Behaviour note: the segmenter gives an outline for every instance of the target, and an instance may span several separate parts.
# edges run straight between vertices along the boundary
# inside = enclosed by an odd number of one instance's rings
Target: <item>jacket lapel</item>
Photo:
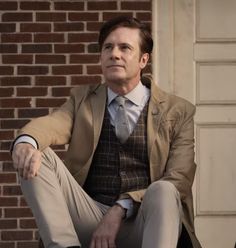
[[[91,91],[91,105],[93,117],[93,121],[94,139],[94,150],[97,145],[101,131],[102,126],[103,122],[104,115],[106,104],[107,92],[106,87],[104,84],[99,86],[98,87]]]

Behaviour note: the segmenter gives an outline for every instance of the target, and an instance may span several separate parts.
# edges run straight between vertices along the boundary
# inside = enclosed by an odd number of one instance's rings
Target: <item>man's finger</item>
[[[108,247],[111,248],[116,248],[116,245],[114,241],[112,240],[108,240],[108,245],[109,243]]]
[[[110,248],[109,243],[108,245],[108,240],[104,238],[102,240],[102,248]]]
[[[41,164],[41,154],[40,152],[36,150],[33,154],[31,158],[31,164],[30,162],[29,172],[28,172],[30,177],[32,178],[32,177],[36,176]]]

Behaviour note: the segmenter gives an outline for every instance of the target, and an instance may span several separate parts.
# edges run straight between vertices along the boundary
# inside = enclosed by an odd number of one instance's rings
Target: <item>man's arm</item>
[[[115,241],[121,225],[123,219],[125,215],[125,211],[122,207],[118,205],[114,205],[114,206],[110,208],[106,214],[104,216],[98,225],[92,236],[91,242],[90,244],[90,248],[101,247],[110,247],[115,248],[116,246]]]
[[[18,170],[19,173],[23,178],[28,179],[33,177],[37,175],[41,162],[41,150],[53,144],[64,144],[68,143],[71,135],[71,131],[73,123],[74,111],[74,100],[75,96],[72,94],[69,100],[64,104],[57,110],[50,114],[46,116],[37,118],[31,121],[26,125],[18,132],[18,136],[13,143],[11,150],[14,167]]]
[[[168,159],[163,177],[162,176],[161,180],[166,180],[174,184],[180,194],[181,199],[183,199],[191,193],[192,186],[195,174],[196,169],[196,165],[194,161],[194,119],[193,119],[195,112],[195,107],[192,105],[186,102],[184,111],[178,122],[175,126],[173,132],[173,137],[170,146],[170,150],[168,155]]]

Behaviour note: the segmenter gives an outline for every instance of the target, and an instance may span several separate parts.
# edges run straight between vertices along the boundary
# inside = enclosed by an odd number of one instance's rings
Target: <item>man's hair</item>
[[[104,23],[100,30],[99,38],[98,39],[100,52],[102,49],[103,43],[111,32],[120,27],[125,27],[134,29],[138,29],[140,34],[140,49],[142,54],[146,53],[151,54],[153,46],[153,40],[151,34],[150,27],[144,23],[141,23],[138,19],[130,17],[124,16],[118,16]]]

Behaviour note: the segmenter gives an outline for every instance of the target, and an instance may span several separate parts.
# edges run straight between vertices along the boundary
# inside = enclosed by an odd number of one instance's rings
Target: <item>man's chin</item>
[[[115,84],[122,84],[126,82],[127,80],[123,77],[119,77],[115,76],[117,77],[111,77],[107,78],[107,80],[105,81]]]

